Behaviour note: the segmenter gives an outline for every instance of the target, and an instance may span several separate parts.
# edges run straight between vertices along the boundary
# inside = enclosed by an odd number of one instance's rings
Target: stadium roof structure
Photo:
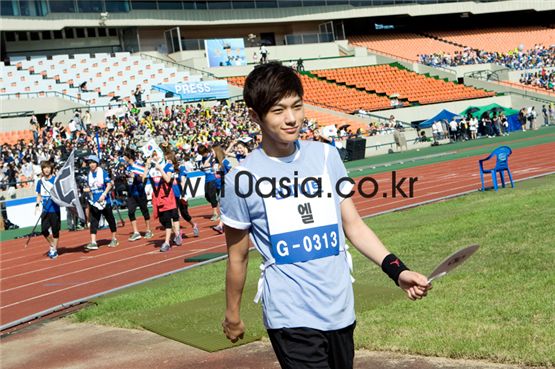
[[[142,27],[165,26],[219,26],[223,25],[320,21],[344,19],[404,15],[415,17],[422,16],[448,14],[482,14],[519,11],[555,11],[555,2],[540,0],[490,0],[486,1],[452,0],[390,0],[365,0],[361,1],[345,0],[346,5],[306,6],[296,7],[278,7],[283,1],[266,1],[254,0],[241,3],[264,4],[264,8],[239,8],[232,5],[240,1],[216,2],[231,4],[229,9],[210,9],[210,1],[197,2],[207,4],[207,9],[174,9],[132,10],[121,12],[54,12],[42,11],[42,16],[27,16],[15,14],[19,7],[13,6],[14,15],[6,16],[5,10],[0,18],[0,30],[9,31],[61,30],[65,27]],[[338,4],[342,2],[326,0],[312,3]],[[19,4],[18,0],[11,0],[11,4]],[[107,9],[104,4],[100,9]],[[268,6],[275,3],[276,7]],[[296,2],[304,4],[301,0]],[[44,4],[50,3],[43,0]]]

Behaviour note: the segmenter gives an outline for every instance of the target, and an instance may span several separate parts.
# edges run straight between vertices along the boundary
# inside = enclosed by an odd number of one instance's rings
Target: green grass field
[[[497,192],[475,193],[445,202],[437,203],[368,219],[368,223],[392,251],[401,256],[410,267],[425,274],[430,272],[436,264],[453,251],[468,244],[479,243],[482,247],[464,266],[436,282],[428,298],[417,302],[409,301],[378,268],[354,251],[357,326],[355,337],[357,348],[457,358],[482,359],[496,362],[546,366],[555,364],[555,287],[553,226],[555,222],[555,176],[550,176],[518,183],[516,188]],[[199,331],[222,340],[220,323],[224,312],[223,295],[225,262],[220,262],[176,274],[99,299],[96,304],[75,314],[75,320],[122,327],[139,328],[158,312],[173,311],[173,315],[168,315],[166,323],[169,327],[179,327],[183,331]],[[264,334],[259,309],[252,301],[260,257],[253,251],[249,265],[247,292],[243,299],[244,317],[250,339],[254,339]],[[201,320],[202,327],[195,326]]]

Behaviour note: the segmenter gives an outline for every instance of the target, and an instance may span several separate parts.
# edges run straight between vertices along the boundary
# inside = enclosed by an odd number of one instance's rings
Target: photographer
[[[148,200],[147,199],[143,178],[141,176],[145,170],[143,163],[137,160],[137,156],[135,151],[131,149],[127,149],[124,153],[123,157],[127,165],[125,169],[125,173],[127,182],[127,205],[129,218],[131,222],[133,230],[133,234],[129,237],[128,241],[135,241],[140,239],[141,235],[138,230],[135,213],[138,206],[146,222],[146,231],[144,236],[145,240],[154,237],[150,227],[150,216],[147,204]]]
[[[90,236],[91,234],[91,242],[85,246],[85,250],[94,250],[99,249],[96,240],[96,235],[100,218],[103,215],[108,223],[112,234],[112,240],[107,247],[115,247],[119,245],[116,235],[116,222],[113,213],[111,199],[109,194],[113,186],[108,172],[99,166],[100,161],[97,155],[91,155],[86,158],[90,169],[87,180],[87,186],[83,191],[89,194]]]

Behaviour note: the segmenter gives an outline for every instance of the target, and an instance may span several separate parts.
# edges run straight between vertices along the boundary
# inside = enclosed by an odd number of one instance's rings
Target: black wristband
[[[401,273],[406,270],[410,270],[398,257],[393,254],[388,254],[384,259],[381,266],[382,270],[394,281],[397,286],[399,286],[398,280]]]

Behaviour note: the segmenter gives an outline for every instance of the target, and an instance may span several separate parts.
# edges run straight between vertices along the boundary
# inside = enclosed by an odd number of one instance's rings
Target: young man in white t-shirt
[[[347,249],[346,238],[364,255],[377,264],[414,300],[425,297],[430,287],[425,276],[408,270],[400,260],[386,249],[378,238],[361,219],[351,198],[354,182],[349,177],[336,149],[323,143],[298,140],[304,117],[302,84],[294,71],[277,63],[268,63],[254,69],[245,81],[244,97],[252,119],[259,124],[262,132],[262,145],[249,154],[241,163],[227,174],[221,198],[221,218],[224,224],[228,253],[226,284],[227,303],[223,328],[225,334],[233,343],[242,338],[245,330],[239,311],[247,270],[249,243],[249,235],[263,258],[262,270],[255,301],[262,300],[264,322],[274,350],[282,368],[321,368],[348,369],[353,367],[354,349],[353,334],[355,326],[354,298],[351,279],[352,261]]]

